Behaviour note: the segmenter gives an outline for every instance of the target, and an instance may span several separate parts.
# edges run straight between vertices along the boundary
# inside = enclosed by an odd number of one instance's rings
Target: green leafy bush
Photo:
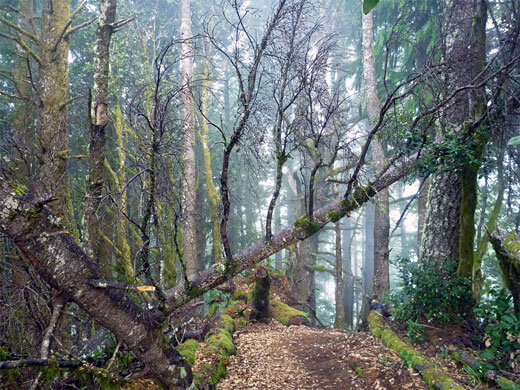
[[[408,330],[406,331],[407,341],[411,343],[420,343],[424,341],[426,337],[426,334],[422,325],[412,321],[413,320],[407,320]]]
[[[520,313],[513,313],[512,296],[504,289],[490,288],[488,298],[482,301],[479,307],[475,309],[475,313],[485,326],[484,335],[482,340],[485,346],[484,350],[481,354],[482,358],[494,364],[498,367],[504,369],[508,367],[516,371],[520,371]]]
[[[456,270],[457,266],[456,262],[446,262],[437,267],[414,262],[404,258],[399,258],[393,262],[397,266],[402,283],[399,289],[393,291],[385,300],[391,305],[393,319],[400,322],[424,320],[441,323],[446,322],[463,321],[468,312],[468,308],[473,307],[473,301],[469,279],[457,275]]]

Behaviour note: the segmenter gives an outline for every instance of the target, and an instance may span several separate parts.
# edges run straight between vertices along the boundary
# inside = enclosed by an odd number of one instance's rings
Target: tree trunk
[[[352,266],[352,226],[351,219],[348,218],[344,220],[342,243],[343,266],[346,271],[343,289],[343,300],[345,319],[346,326],[352,328],[353,326],[354,302],[354,279],[353,277],[355,270]]]
[[[387,188],[377,194],[374,200],[375,204],[374,227],[374,265],[373,294],[381,298],[390,287],[389,280],[389,266],[388,262],[389,254],[389,193]],[[373,51],[374,44],[373,21],[373,11],[367,15],[363,14],[362,19],[362,24],[363,70],[363,76],[366,92],[366,105],[369,122],[373,123],[379,116],[380,105],[377,90],[376,72],[375,61]],[[376,137],[373,142],[372,156],[374,169],[376,175],[380,174],[385,167],[386,163],[385,149],[382,139]]]
[[[340,220],[335,223],[335,294],[335,317],[334,326],[335,328],[344,329],[346,324],[345,323],[345,316],[343,298],[344,281],[343,280],[343,266],[342,243],[341,229]]]
[[[34,164],[35,140],[32,106],[29,101],[21,101],[16,103],[12,124],[13,134],[15,145],[13,158],[17,172],[19,177],[23,178],[25,185],[34,190],[32,183]],[[17,45],[17,50],[13,75],[14,83],[19,95],[24,98],[28,99],[32,99],[32,86],[30,80],[29,67],[33,65],[29,54],[25,52],[24,48]],[[33,0],[19,0],[18,11],[19,11],[18,26],[25,30],[29,31],[27,19],[33,17]]]
[[[1,200],[0,205],[0,226],[23,253],[24,257],[50,286],[60,292],[64,298],[75,302],[101,325],[113,332],[119,340],[123,341],[141,360],[152,375],[170,389],[180,389],[191,380],[191,371],[174,348],[166,344],[159,327],[162,314],[155,315],[136,306],[128,296],[117,290],[93,287],[90,283],[90,279],[102,279],[103,275],[101,271],[75,242],[71,234],[58,224],[47,208],[37,203],[27,195],[20,196],[3,181],[0,185]]]
[[[54,202],[50,203],[50,208],[54,214],[64,226],[69,227],[69,215],[70,203],[67,167],[68,148],[67,131],[68,124],[67,120],[68,66],[69,37],[65,30],[70,20],[70,0],[55,1],[51,0],[44,0],[43,5],[41,25],[39,77],[38,87],[40,100],[38,120],[38,141],[40,146],[39,155],[41,166],[39,196],[57,198]]]
[[[181,20],[180,33],[182,41],[181,48],[181,61],[180,68],[182,89],[181,98],[182,131],[183,143],[182,159],[183,165],[183,230],[183,260],[185,264],[187,277],[190,281],[201,271],[201,261],[197,256],[196,229],[201,228],[196,225],[196,172],[195,143],[194,106],[192,92],[193,70],[193,55],[191,37],[192,37],[191,26],[191,17],[190,0],[181,0]]]
[[[483,90],[469,90],[457,95],[446,113],[447,120],[446,131],[454,131],[463,143],[470,136],[474,141],[474,162],[469,163],[459,171],[451,171],[432,178],[428,199],[428,207],[424,224],[423,237],[420,250],[420,258],[427,263],[443,262],[447,260],[459,260],[458,273],[471,279],[474,259],[474,238],[475,234],[474,215],[477,199],[477,175],[484,146],[487,140],[480,135],[474,136],[475,130],[467,123],[476,121],[485,111],[483,104]],[[459,87],[475,83],[475,78],[480,72],[485,64],[485,35],[486,13],[485,3],[480,0],[465,0],[449,2],[447,14],[447,62],[451,67],[449,75],[450,86]],[[444,134],[440,134],[441,140]]]
[[[254,269],[255,284],[252,293],[252,304],[255,311],[252,318],[258,321],[269,321],[269,304],[270,284],[271,280],[268,269],[263,266],[259,266]]]
[[[103,195],[106,133],[108,122],[108,90],[110,55],[110,45],[116,13],[117,0],[100,0],[98,24],[96,35],[96,67],[94,75],[94,120],[89,127],[89,171],[85,210],[85,248],[87,255],[99,263],[102,240],[101,235],[101,217],[99,211]],[[109,270],[109,264],[102,264],[102,269]]]

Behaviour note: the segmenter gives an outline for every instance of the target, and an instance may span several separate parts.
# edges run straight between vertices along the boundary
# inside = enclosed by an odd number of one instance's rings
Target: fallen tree
[[[269,241],[263,240],[235,254],[231,261],[226,261],[222,270],[216,267],[204,271],[190,283],[181,285],[167,291],[165,311],[149,310],[133,303],[123,289],[98,287],[92,282],[106,279],[99,267],[88,257],[75,241],[73,236],[63,228],[58,218],[51,214],[46,205],[50,200],[34,198],[24,187],[4,174],[4,179],[0,184],[0,227],[19,249],[25,259],[49,285],[70,301],[75,302],[94,319],[110,331],[133,351],[145,365],[147,372],[170,389],[186,387],[192,380],[191,369],[185,360],[165,339],[161,331],[161,324],[167,315],[190,300],[199,296],[275,253],[314,234],[329,222],[337,221],[369,200],[380,190],[389,186],[406,175],[415,160],[412,156],[399,165],[389,167],[382,176],[365,186],[354,184],[349,186],[344,196],[319,209],[311,216],[304,216],[297,220],[293,227],[278,231]]]
[[[462,390],[465,388],[457,384],[453,379],[440,369],[432,362],[427,359],[420,353],[416,351],[403,341],[390,329],[385,327],[382,312],[375,310],[371,310],[368,319],[369,328],[372,335],[380,339],[385,346],[393,350],[404,360],[420,373],[422,378],[430,388],[440,390]]]

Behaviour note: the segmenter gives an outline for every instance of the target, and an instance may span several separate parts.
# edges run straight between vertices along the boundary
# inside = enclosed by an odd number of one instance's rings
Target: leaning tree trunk
[[[38,273],[51,287],[60,292],[64,299],[74,301],[98,323],[111,331],[133,351],[145,365],[147,370],[169,389],[185,388],[186,382],[191,380],[191,370],[176,350],[165,341],[160,330],[160,322],[163,318],[162,314],[150,312],[135,305],[131,299],[119,290],[93,287],[91,279],[103,279],[103,273],[75,242],[73,237],[56,219],[47,208],[23,193],[23,188],[2,181],[0,185],[0,228],[5,231],[23,254],[23,258],[31,264]]]
[[[380,298],[390,289],[389,274],[389,266],[388,262],[389,254],[389,191],[386,189],[377,194],[374,199],[375,205],[374,228],[374,271],[372,289],[372,293]],[[373,12],[371,12],[367,15],[363,14],[362,19],[362,38],[363,56],[363,76],[366,92],[366,103],[369,122],[373,123],[379,116],[380,105],[377,93],[376,72],[374,53]],[[385,148],[382,139],[376,138],[373,142],[372,156],[375,173],[378,176],[386,166]]]

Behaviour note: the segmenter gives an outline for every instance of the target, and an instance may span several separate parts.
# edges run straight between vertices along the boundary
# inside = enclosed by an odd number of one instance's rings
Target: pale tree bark
[[[85,211],[85,249],[88,256],[99,262],[100,253],[102,241],[101,236],[101,217],[98,213],[103,195],[106,133],[108,122],[108,85],[109,79],[110,45],[116,13],[117,0],[99,0],[99,12],[98,25],[96,33],[96,49],[94,81],[94,120],[89,125],[89,171]],[[110,268],[105,265],[104,269]]]
[[[316,254],[318,251],[318,241],[317,237],[311,237],[303,241],[297,242],[290,251],[287,272],[288,279],[292,281],[293,286],[292,295],[296,303],[293,305],[300,310],[307,311],[315,309],[315,276],[314,267],[316,263]],[[295,206],[295,215],[306,215],[305,198],[303,184],[299,177],[299,172],[295,171],[288,175],[288,180]]]
[[[352,227],[351,218],[346,218],[342,231],[342,246],[343,266],[346,271],[343,286],[343,297],[342,299],[344,308],[343,310],[345,317],[345,325],[350,328],[353,328],[354,301],[354,274],[355,270],[352,266]]]
[[[38,190],[39,196],[57,198],[50,205],[52,212],[65,226],[69,226],[69,215],[70,201],[67,168],[68,147],[67,132],[68,59],[69,43],[69,35],[67,31],[71,19],[70,0],[44,0],[41,23],[39,75],[38,87],[40,102],[37,128],[38,134],[40,168],[40,186]]]
[[[343,279],[343,264],[342,245],[342,241],[341,226],[340,221],[336,221],[334,226],[335,236],[335,283],[336,281],[335,290],[335,317],[334,326],[335,328],[344,329],[346,324],[345,321],[345,315],[343,299],[344,280]]]
[[[377,194],[374,200],[375,205],[374,228],[374,265],[373,294],[381,298],[389,288],[389,267],[388,263],[389,251],[389,193],[387,188]],[[377,83],[374,53],[373,12],[371,12],[367,15],[363,14],[362,19],[363,74],[366,92],[366,103],[368,118],[371,123],[375,121],[379,116],[380,104],[377,92]],[[385,147],[382,139],[376,138],[373,142],[372,157],[374,169],[376,175],[380,174],[386,165],[385,152]]]
[[[201,227],[196,227],[196,172],[195,143],[194,106],[192,93],[193,69],[193,57],[191,37],[192,37],[191,26],[191,17],[190,0],[181,0],[181,20],[180,33],[182,41],[181,48],[181,61],[180,65],[181,81],[183,89],[181,97],[182,128],[183,146],[182,154],[183,170],[183,216],[184,220],[182,229],[183,259],[185,265],[187,277],[190,281],[201,271],[201,262],[197,255],[196,229]]]

